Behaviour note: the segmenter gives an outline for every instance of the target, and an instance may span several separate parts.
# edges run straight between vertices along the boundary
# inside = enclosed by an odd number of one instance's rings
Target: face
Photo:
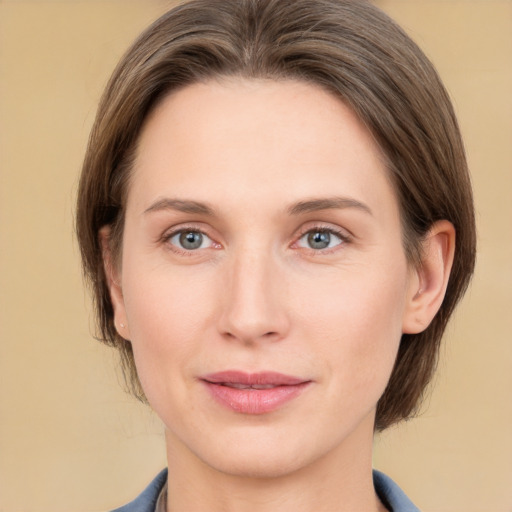
[[[186,458],[230,474],[270,476],[281,475],[333,457],[370,450],[376,404],[389,379],[415,284],[402,245],[398,205],[378,151],[369,133],[341,101],[313,85],[297,82],[250,81],[235,80],[192,85],[168,96],[149,117],[143,130],[128,194],[121,266],[111,291],[119,334],[132,341],[137,371],[149,402],[165,424],[169,450]]]

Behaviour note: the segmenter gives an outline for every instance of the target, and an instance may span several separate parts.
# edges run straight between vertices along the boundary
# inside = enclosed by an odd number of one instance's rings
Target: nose
[[[219,331],[224,337],[241,342],[246,345],[254,344],[265,340],[270,341],[278,341],[286,337],[290,326],[289,317],[286,306],[286,290],[284,284],[283,273],[269,251],[246,250],[235,256],[228,269],[221,300],[222,309],[219,319]]]

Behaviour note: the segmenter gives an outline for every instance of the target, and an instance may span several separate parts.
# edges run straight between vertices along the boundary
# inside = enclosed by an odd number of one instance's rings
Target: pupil
[[[308,235],[308,241],[311,247],[317,249],[323,249],[328,247],[330,242],[330,234],[327,232],[315,232]]]
[[[200,247],[202,243],[202,234],[195,232],[187,232],[180,235],[180,243],[184,248],[189,249],[196,249]]]

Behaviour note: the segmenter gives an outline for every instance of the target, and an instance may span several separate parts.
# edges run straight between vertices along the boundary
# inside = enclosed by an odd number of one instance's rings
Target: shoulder
[[[390,478],[384,474],[376,470],[373,470],[373,474],[374,486],[378,496],[388,509],[393,512],[420,512],[419,510],[410,500],[395,482]]]
[[[123,506],[112,511],[113,512],[154,512],[158,497],[167,480],[167,469],[165,469],[160,472],[142,493],[133,501]]]

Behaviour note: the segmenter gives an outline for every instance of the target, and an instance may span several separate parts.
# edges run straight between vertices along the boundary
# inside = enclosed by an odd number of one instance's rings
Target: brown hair
[[[435,221],[446,219],[454,224],[457,235],[454,263],[443,305],[428,328],[423,333],[402,335],[398,356],[388,385],[377,406],[376,429],[380,430],[413,414],[436,366],[441,336],[452,311],[468,285],[475,261],[475,226],[471,188],[462,140],[450,100],[433,66],[412,40],[387,15],[365,0],[192,0],[169,11],[142,33],[120,61],[102,97],[84,161],[78,196],[77,229],[85,273],[92,284],[102,340],[119,349],[132,393],[145,400],[137,376],[130,342],[116,334],[99,239],[99,229],[108,224],[112,229],[111,241],[114,255],[120,254],[128,182],[139,133],[147,115],[162,97],[171,91],[195,82],[226,76],[238,76],[246,78],[296,79],[320,85],[349,105],[369,129],[385,156],[401,210],[405,251],[410,261],[418,263],[420,242]]]

